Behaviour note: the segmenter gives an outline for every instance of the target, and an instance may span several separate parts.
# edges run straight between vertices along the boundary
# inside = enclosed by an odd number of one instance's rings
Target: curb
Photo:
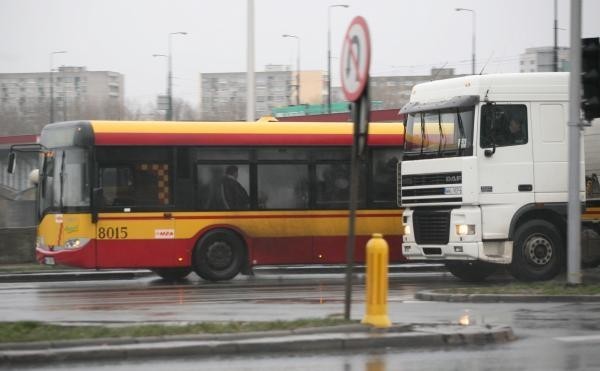
[[[455,294],[441,293],[433,291],[420,291],[414,294],[415,299],[427,301],[462,302],[487,303],[525,303],[556,302],[560,303],[569,302],[600,302],[600,295],[556,295],[552,296],[538,295],[522,295],[500,294]]]
[[[143,339],[98,339],[91,342],[80,342],[76,344],[60,342],[46,343],[45,348],[40,342],[37,349],[27,348],[27,343],[20,349],[0,350],[0,364],[22,364],[88,360],[131,359],[176,356],[187,356],[206,357],[228,355],[287,352],[307,352],[338,351],[386,347],[401,348],[434,347],[477,345],[508,342],[516,339],[511,328],[504,326],[462,326],[456,325],[422,324],[420,325],[397,325],[385,330],[374,329],[361,325],[339,326],[326,328],[256,333],[220,335],[196,335]]]
[[[6,273],[0,274],[0,283],[34,282],[68,281],[73,280],[83,281],[88,280],[108,280],[131,279],[148,276],[153,274],[152,272],[145,270],[119,271],[112,270],[110,271],[97,271],[93,270],[87,271],[82,271],[78,270],[76,271],[46,272],[33,272],[29,273],[25,272],[17,273]]]
[[[49,272],[20,271],[12,273],[0,273],[0,283],[35,282],[67,281],[72,280],[107,280],[132,279],[154,275],[154,273],[146,269],[134,270],[84,270],[74,269]],[[341,266],[265,266],[255,268],[255,272],[267,275],[284,274],[334,274],[345,273],[346,268]],[[445,271],[444,265],[436,264],[407,264],[390,265],[388,273],[436,272]],[[365,266],[359,266],[354,269],[353,273],[365,273]]]

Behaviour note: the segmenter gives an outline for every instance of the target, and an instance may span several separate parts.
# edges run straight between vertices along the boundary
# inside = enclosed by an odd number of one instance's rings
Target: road
[[[467,313],[477,323],[505,324],[511,326],[519,339],[509,344],[465,348],[397,350],[387,349],[377,352],[304,355],[262,355],[254,357],[162,360],[61,365],[67,369],[104,370],[161,370],[170,367],[179,370],[196,370],[201,366],[203,370],[414,370],[598,370],[600,366],[600,303],[536,303],[510,304],[440,303],[415,301],[412,296],[417,290],[466,285],[443,273],[408,273],[393,275],[390,280],[389,307],[391,321],[398,323],[456,322],[461,315]],[[213,320],[263,320],[319,317],[342,313],[344,296],[343,275],[293,275],[259,274],[253,277],[242,277],[227,283],[212,284],[193,278],[184,283],[170,284],[151,277],[133,280],[115,281],[2,284],[0,290],[3,299],[0,305],[0,316],[5,320],[42,319],[48,321],[67,323],[182,322]],[[359,283],[354,286],[353,318],[360,319],[363,313],[363,284]],[[499,276],[493,282],[504,282],[511,279]],[[56,369],[54,365],[40,369]]]

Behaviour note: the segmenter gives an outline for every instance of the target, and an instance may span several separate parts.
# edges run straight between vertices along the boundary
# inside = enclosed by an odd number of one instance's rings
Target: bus
[[[239,273],[251,275],[253,267],[262,265],[341,264],[346,262],[345,251],[348,226],[349,168],[352,138],[352,122],[281,122],[269,118],[251,122],[76,121],[48,124],[40,135],[40,166],[38,184],[36,257],[40,263],[98,269],[117,268],[149,268],[166,280],[182,279],[193,271],[203,279],[214,281],[229,280]],[[402,154],[403,128],[400,123],[371,123],[368,139],[369,149],[360,164],[360,193],[356,223],[356,252],[354,258],[357,263],[365,262],[364,245],[372,233],[383,233],[390,246],[390,262],[404,262],[401,247],[402,213],[396,203],[396,166]]]

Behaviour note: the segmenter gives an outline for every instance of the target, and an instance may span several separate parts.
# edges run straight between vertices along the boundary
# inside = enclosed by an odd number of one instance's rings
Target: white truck
[[[468,76],[419,84],[413,88],[409,102],[400,110],[405,116],[405,151],[398,169],[398,202],[403,209],[403,253],[409,260],[444,261],[451,274],[467,281],[480,281],[492,274],[501,265],[506,265],[513,276],[524,281],[552,279],[566,266],[566,240],[568,181],[568,73],[525,73],[521,74],[497,74]],[[595,174],[600,174],[600,131],[593,126],[585,130],[585,138],[582,142],[580,200],[585,203],[582,219],[582,258],[584,265],[600,264],[600,206],[593,198],[600,195],[600,189]]]

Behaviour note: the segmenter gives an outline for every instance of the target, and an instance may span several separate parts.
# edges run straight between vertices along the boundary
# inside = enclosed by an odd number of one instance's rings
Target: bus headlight
[[[55,250],[64,250],[75,249],[80,248],[84,246],[89,242],[89,238],[77,238],[73,239],[68,239],[62,247],[57,246],[56,245]]]
[[[404,225],[403,231],[405,236],[407,236],[411,234],[411,230],[410,225]]]
[[[72,249],[79,248],[81,245],[81,240],[79,239],[71,239],[66,241],[64,247],[67,249]]]
[[[469,235],[474,235],[475,233],[475,225],[469,224],[457,224],[456,226],[455,224],[456,230],[456,234],[460,236]]]

